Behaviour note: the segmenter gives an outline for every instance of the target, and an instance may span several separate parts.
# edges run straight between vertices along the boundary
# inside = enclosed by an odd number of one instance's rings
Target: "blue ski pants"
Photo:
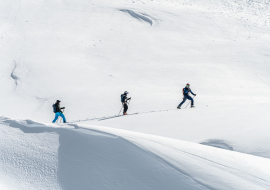
[[[179,104],[179,107],[183,106],[181,105],[184,104],[187,99],[190,100],[191,100],[191,106],[195,105],[194,104],[194,101],[192,97],[188,95],[184,95],[183,101]]]
[[[55,113],[55,117],[53,121],[54,124],[57,120],[59,116],[62,117],[64,122],[66,121],[64,114],[61,112],[57,112]]]

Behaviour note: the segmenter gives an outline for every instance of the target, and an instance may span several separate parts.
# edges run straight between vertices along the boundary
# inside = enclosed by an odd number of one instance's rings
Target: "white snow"
[[[100,189],[130,189],[171,189],[270,189],[270,139],[269,117],[270,93],[269,63],[270,59],[270,31],[269,14],[270,4],[269,0],[237,0],[233,1],[195,0],[65,0],[59,1],[35,0],[2,0],[0,8],[0,106],[0,189]],[[198,95],[194,98],[196,109],[175,109],[182,99],[182,88],[190,82],[192,91]],[[52,124],[53,117],[52,105],[57,99],[61,99],[61,106],[66,106],[65,115],[69,124]],[[126,90],[130,92],[131,100],[128,113],[139,113],[134,115],[105,119],[119,114],[121,106],[120,95]]]

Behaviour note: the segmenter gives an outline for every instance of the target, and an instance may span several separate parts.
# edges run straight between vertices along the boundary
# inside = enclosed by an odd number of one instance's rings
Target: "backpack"
[[[123,102],[123,100],[124,94],[121,94],[121,102]]]
[[[53,112],[56,113],[56,104],[54,104],[52,105],[53,109]]]
[[[185,94],[184,89],[187,87],[183,88],[182,92],[183,94],[184,96]],[[188,94],[187,92],[186,96]],[[188,90],[188,92],[189,92],[189,91]]]

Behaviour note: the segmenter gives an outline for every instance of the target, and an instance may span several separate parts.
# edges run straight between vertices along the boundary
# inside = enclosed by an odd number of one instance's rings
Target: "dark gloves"
[[[131,98],[131,97],[127,99],[128,100],[132,99]]]
[[[63,109],[65,109],[65,107],[60,108]]]
[[[197,94],[193,95],[196,96],[196,95]]]

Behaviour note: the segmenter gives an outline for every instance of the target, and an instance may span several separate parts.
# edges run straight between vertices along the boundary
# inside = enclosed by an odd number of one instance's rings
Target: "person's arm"
[[[189,89],[192,95],[196,96],[196,94],[195,94],[190,90],[192,89]]]

